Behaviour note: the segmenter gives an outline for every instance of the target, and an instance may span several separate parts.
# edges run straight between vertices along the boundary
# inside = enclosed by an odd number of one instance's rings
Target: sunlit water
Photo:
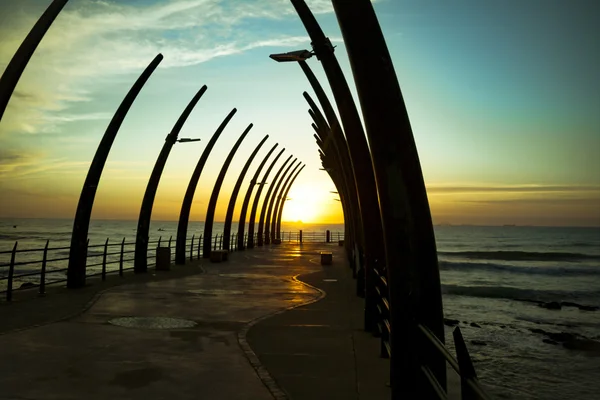
[[[543,342],[549,337],[539,332],[568,333],[579,339],[600,341],[600,311],[584,311],[575,306],[564,306],[559,311],[539,307],[538,302],[570,302],[592,307],[600,305],[600,228],[479,227],[459,226],[438,226],[436,233],[441,272],[445,317],[459,320],[479,377],[494,397],[513,399],[597,399],[600,392],[600,355],[598,350],[577,350],[566,348],[559,342],[555,344]],[[10,250],[17,239],[19,248],[42,248],[49,238],[51,247],[68,246],[72,227],[71,220],[0,219],[0,250]],[[131,242],[135,241],[136,221],[93,221],[90,228],[90,245],[101,245],[110,237],[110,243]],[[314,232],[334,231],[332,240],[337,240],[337,232],[343,233],[343,225],[283,224],[282,231],[291,233],[292,241],[298,229],[302,229],[307,238]],[[150,240],[175,238],[177,223],[154,221],[151,226]],[[203,230],[202,222],[190,222],[188,236],[199,237]],[[223,227],[222,223],[215,223],[213,233],[221,234]],[[446,342],[452,347],[451,328],[447,328]],[[9,254],[0,255],[0,265],[9,261]],[[68,250],[60,250],[53,257],[68,256]],[[472,344],[472,340],[484,341],[486,346]],[[0,276],[6,275],[6,268],[0,268]],[[18,255],[22,261],[28,255]],[[235,222],[232,231],[238,231]],[[41,258],[39,253],[30,257]],[[283,239],[291,237],[285,232]]]

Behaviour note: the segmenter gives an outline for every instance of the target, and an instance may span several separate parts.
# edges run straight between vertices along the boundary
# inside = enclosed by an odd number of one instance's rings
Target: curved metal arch
[[[344,38],[360,101],[373,160],[380,202],[382,225],[386,246],[387,262],[395,268],[389,268],[392,322],[392,343],[394,354],[401,353],[401,357],[392,357],[392,394],[394,399],[423,393],[419,378],[423,379],[420,363],[414,361],[417,356],[428,359],[428,366],[444,389],[446,381],[446,364],[443,356],[426,348],[408,348],[412,327],[405,325],[406,321],[424,324],[444,343],[443,307],[435,237],[425,184],[410,121],[402,93],[389,52],[373,7],[368,0],[356,0],[351,4],[334,0],[333,5]]]
[[[216,181],[210,198],[204,223],[203,252],[203,258],[209,258],[211,250],[212,229],[213,227],[215,210],[220,190],[229,166],[236,152],[244,139],[253,126],[251,122],[241,135],[230,151],[221,169]]]
[[[284,147],[278,154],[272,162],[269,167],[265,173],[254,198],[253,204],[250,215],[249,220],[248,235],[248,239],[247,248],[254,248],[254,230],[256,215],[261,194],[267,179],[271,171],[278,160],[282,154],[285,150]],[[289,156],[288,161],[293,156]]]
[[[100,142],[89,169],[80,196],[73,225],[67,273],[67,288],[79,288],[85,286],[88,233],[91,214],[99,181],[110,150],[121,125],[134,101],[149,78],[163,58],[162,54],[158,54],[146,68],[131,88],[119,106],[108,126]]]
[[[253,152],[248,159],[242,170],[234,187],[229,202],[225,220],[223,236],[223,250],[230,250],[230,241],[232,220],[235,206],[238,194],[242,184],[244,178],[250,166],[256,155],[269,136],[270,135],[266,135],[257,146]]]
[[[265,219],[264,242],[266,244],[270,244],[271,238],[270,232],[271,226],[271,220],[274,203],[280,188],[288,173],[297,160],[300,163],[299,159],[295,159],[286,169],[277,183],[275,188],[269,200],[269,203]]]
[[[247,211],[252,193],[261,172],[268,159],[278,145],[277,142],[269,151],[264,158],[257,169],[248,186],[241,210],[238,222],[237,250],[244,250],[244,238],[245,222]]]
[[[176,141],[181,130],[187,119],[198,102],[207,89],[207,85],[203,85],[186,107],[167,136],[154,166],[147,185],[142,202],[138,222],[135,247],[134,266],[134,272],[139,273],[147,272],[147,256],[150,224],[153,206],[160,179],[171,150]]]
[[[283,170],[287,164],[294,155],[290,155],[280,168],[274,178],[266,194],[262,204],[261,212],[259,220],[259,225],[257,235],[257,242],[258,246],[262,246],[264,242],[263,231],[264,233],[264,225],[267,208],[273,189],[281,174]],[[294,163],[296,160],[294,158]]]
[[[278,212],[282,199],[283,194],[289,182],[296,171],[301,165],[302,165],[300,161],[289,174],[285,180],[281,186],[281,188],[278,194],[271,201],[275,200],[274,206],[272,210],[272,213],[270,217],[271,226],[269,234],[270,234],[270,240],[271,242],[275,239],[276,235],[277,220]]]
[[[229,122],[238,110],[235,107],[225,118],[213,135],[208,143],[201,156],[190,179],[182,204],[178,225],[176,244],[176,264],[185,264],[186,260],[186,250],[187,230],[189,222],[189,217],[193,200],[197,185],[206,162],[217,140]]]
[[[276,223],[276,238],[279,239],[281,238],[280,231],[281,233],[281,222],[283,210],[289,192],[294,182],[298,176],[306,166],[305,163],[296,173],[291,180],[287,186],[283,194],[281,203],[278,210],[277,214]]]
[[[0,78],[0,122],[14,90],[19,80],[31,57],[56,18],[69,0],[54,0],[48,7],[33,27],[14,55]]]

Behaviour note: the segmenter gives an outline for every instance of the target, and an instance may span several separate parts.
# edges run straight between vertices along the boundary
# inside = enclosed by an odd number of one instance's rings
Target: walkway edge
[[[259,378],[270,392],[275,400],[288,400],[289,396],[277,383],[275,379],[271,376],[267,369],[263,366],[255,352],[253,351],[246,338],[248,332],[253,326],[262,321],[293,309],[315,303],[326,297],[326,292],[299,279],[300,276],[315,274],[321,271],[316,271],[311,273],[293,276],[292,280],[318,292],[318,297],[305,302],[291,306],[287,308],[259,317],[247,323],[238,333],[238,342],[243,352]]]

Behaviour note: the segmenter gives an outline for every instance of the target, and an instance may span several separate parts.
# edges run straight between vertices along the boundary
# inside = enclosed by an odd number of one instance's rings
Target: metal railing
[[[479,399],[486,400],[490,399],[479,382],[469,354],[461,332],[458,326],[453,330],[453,336],[456,352],[455,358],[446,347],[430,329],[420,323],[407,328],[414,330],[414,336],[419,344],[423,343],[427,347],[442,356],[454,371],[459,375],[461,383],[461,400],[474,400]],[[376,296],[376,329],[374,335],[380,338],[380,356],[389,359],[392,355],[392,346],[390,340],[392,329],[388,285],[385,273],[374,268],[370,270],[375,275],[373,280]],[[434,397],[440,399],[447,399],[447,392],[443,389],[445,385],[438,381],[429,366],[425,359],[419,359],[420,371],[429,384],[429,388]],[[417,354],[426,354],[427,352],[421,351]]]

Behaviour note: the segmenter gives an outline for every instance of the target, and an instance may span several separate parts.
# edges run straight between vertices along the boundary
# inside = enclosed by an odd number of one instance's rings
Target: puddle
[[[144,329],[171,329],[192,328],[198,324],[194,321],[176,318],[164,317],[123,317],[119,318],[115,318],[108,321],[110,324],[122,327]]]

